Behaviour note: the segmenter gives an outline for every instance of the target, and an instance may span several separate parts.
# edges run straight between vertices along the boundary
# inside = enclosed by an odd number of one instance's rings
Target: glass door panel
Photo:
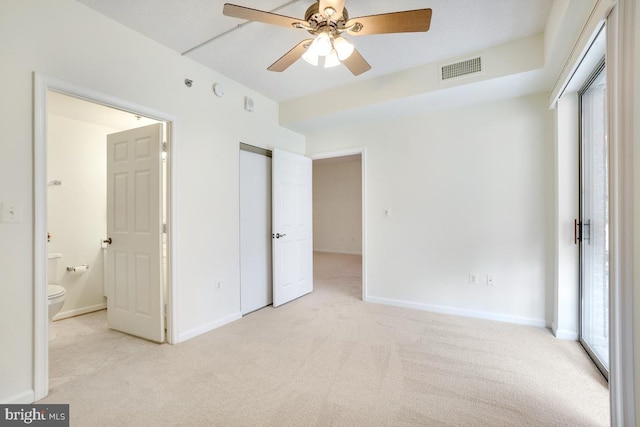
[[[595,76],[580,94],[581,120],[581,146],[580,259],[581,269],[580,273],[581,285],[581,341],[603,373],[607,375],[609,363],[609,260],[608,233],[608,159],[606,93],[606,78],[604,64],[596,71]]]

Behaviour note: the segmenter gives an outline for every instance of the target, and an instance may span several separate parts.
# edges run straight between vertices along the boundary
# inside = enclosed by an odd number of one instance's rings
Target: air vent
[[[459,77],[471,74],[478,73],[482,71],[481,57],[476,57],[470,59],[442,66],[441,69],[441,79],[442,81]]]

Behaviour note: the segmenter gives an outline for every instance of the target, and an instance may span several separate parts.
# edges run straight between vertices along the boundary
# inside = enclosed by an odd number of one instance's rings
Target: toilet
[[[56,283],[58,279],[60,261],[63,255],[59,253],[53,253],[48,255],[48,268],[47,272],[48,292],[48,308],[49,330],[49,340],[55,339],[55,332],[52,330],[51,325],[53,318],[61,309],[64,303],[66,293],[65,288],[57,284]]]

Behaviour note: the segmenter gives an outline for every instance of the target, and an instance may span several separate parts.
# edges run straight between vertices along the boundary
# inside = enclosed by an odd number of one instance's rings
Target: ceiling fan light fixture
[[[346,0],[312,0],[312,4],[306,10],[304,19],[293,18],[275,13],[227,3],[224,4],[223,13],[226,16],[285,27],[305,30],[315,37],[301,41],[266,69],[270,71],[282,72],[302,57],[308,63],[317,66],[323,56],[322,65],[327,68],[343,63],[355,77],[372,68],[348,40],[343,39],[340,35],[345,32],[351,35],[365,36],[375,34],[426,32],[430,28],[432,9],[428,8],[379,14],[350,19],[345,4]],[[185,54],[217,38],[216,37],[189,50]]]
[[[305,54],[302,55],[302,59],[306,61],[308,63],[314,66],[318,65],[319,56],[310,46],[305,53]]]
[[[331,39],[328,33],[324,32],[317,35],[310,48],[316,51],[318,56],[325,56],[329,54],[332,50],[332,46]]]
[[[329,68],[334,67],[341,64],[340,59],[339,61],[338,55],[335,49],[332,49],[329,54],[325,57],[324,68]]]
[[[333,45],[338,57],[341,61],[346,59],[353,53],[354,49],[354,45],[344,38],[339,36],[334,39]]]

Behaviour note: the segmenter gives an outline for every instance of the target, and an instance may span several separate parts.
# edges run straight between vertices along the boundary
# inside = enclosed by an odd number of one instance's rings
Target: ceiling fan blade
[[[355,48],[351,55],[346,59],[342,61],[349,70],[356,76],[361,74],[371,69],[371,65],[367,62]]]
[[[414,32],[425,32],[429,30],[432,13],[432,9],[421,9],[417,10],[405,11],[374,15],[361,17],[350,19],[345,25],[345,27],[356,26],[352,29],[347,32],[353,36],[391,33]],[[358,22],[361,26],[361,30],[357,30],[359,26]]]
[[[285,70],[300,58],[304,54],[306,50],[308,45],[314,40],[311,39],[306,39],[301,42],[295,46],[289,51],[270,66],[268,68],[269,71],[281,72]]]
[[[334,19],[338,19],[342,16],[345,3],[345,0],[319,0],[319,11],[323,16],[328,17],[324,11],[329,7],[335,10]]]
[[[225,3],[223,9],[223,14],[227,16],[275,25],[281,26],[289,28],[294,28],[293,24],[301,21],[300,19],[258,10],[232,4]]]

